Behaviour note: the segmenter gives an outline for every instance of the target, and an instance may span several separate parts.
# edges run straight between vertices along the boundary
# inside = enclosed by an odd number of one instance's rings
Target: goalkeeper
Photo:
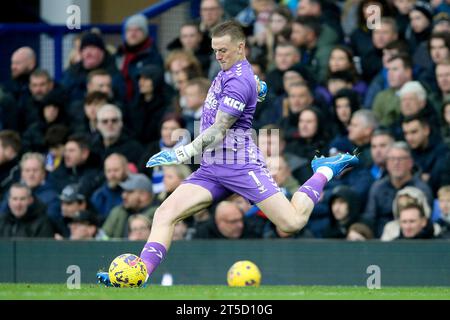
[[[151,233],[140,255],[147,266],[149,277],[166,255],[171,243],[175,224],[233,193],[239,194],[258,206],[270,220],[284,232],[293,233],[304,227],[325,185],[332,177],[338,175],[344,168],[358,164],[358,159],[355,155],[343,154],[332,157],[315,158],[312,162],[313,176],[301,186],[289,201],[280,190],[267,169],[262,155],[251,137],[252,120],[258,98],[257,86],[261,85],[260,100],[265,97],[265,83],[255,81],[251,66],[245,56],[245,36],[239,24],[233,21],[227,21],[212,29],[212,48],[222,69],[212,83],[203,106],[201,122],[201,133],[192,143],[172,150],[162,151],[150,158],[146,167],[178,164],[182,163],[197,155],[202,155],[201,167],[185,180],[158,208],[153,219]],[[101,282],[108,283],[107,272],[98,276]]]

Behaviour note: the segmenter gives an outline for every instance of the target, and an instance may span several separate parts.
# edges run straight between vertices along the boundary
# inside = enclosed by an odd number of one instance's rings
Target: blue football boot
[[[328,157],[320,156],[322,157],[315,157],[311,162],[311,166],[314,174],[319,167],[327,167],[331,169],[333,173],[333,176],[337,176],[345,169],[356,165],[360,162],[356,155],[351,155],[348,153],[344,154],[338,154],[334,156]]]

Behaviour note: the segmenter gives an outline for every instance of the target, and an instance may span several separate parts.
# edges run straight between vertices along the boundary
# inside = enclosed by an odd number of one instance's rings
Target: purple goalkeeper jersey
[[[238,118],[237,120],[227,133],[222,145],[216,146],[214,150],[205,150],[202,161],[202,165],[215,164],[225,164],[230,165],[237,164],[254,163],[258,160],[262,160],[261,154],[255,144],[252,135],[252,123],[257,101],[257,90],[253,72],[250,63],[246,60],[242,60],[233,65],[228,71],[220,71],[213,81],[207,95],[207,97],[204,103],[201,121],[201,132],[210,127],[215,121],[217,111],[220,110]]]

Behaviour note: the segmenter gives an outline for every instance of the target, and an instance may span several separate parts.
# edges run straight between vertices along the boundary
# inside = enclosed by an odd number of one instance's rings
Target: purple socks
[[[307,194],[309,198],[313,201],[314,205],[318,202],[323,189],[326,184],[328,180],[327,179],[323,174],[316,172],[315,174],[300,187],[298,191]]]
[[[146,243],[141,253],[140,257],[144,262],[147,267],[147,273],[149,277],[157,267],[159,265],[166,255],[166,249],[162,244],[155,242],[149,242],[147,243]]]

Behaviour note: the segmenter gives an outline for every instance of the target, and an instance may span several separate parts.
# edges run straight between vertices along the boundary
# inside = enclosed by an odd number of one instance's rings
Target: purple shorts
[[[238,194],[245,198],[254,204],[261,202],[281,190],[270,174],[265,164],[259,162],[258,164],[254,163],[250,163],[240,166],[221,165],[217,164],[202,166],[182,182],[185,183],[191,183],[205,188],[211,192],[214,202],[220,201],[234,193]]]

